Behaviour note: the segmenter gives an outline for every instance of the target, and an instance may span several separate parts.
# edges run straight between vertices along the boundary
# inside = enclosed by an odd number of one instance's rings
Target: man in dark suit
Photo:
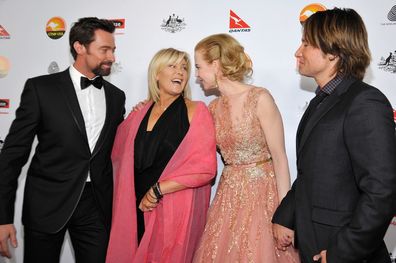
[[[75,63],[68,69],[60,73],[28,79],[24,88],[19,106],[0,155],[0,252],[2,256],[11,257],[8,242],[17,247],[16,232],[13,224],[15,195],[17,187],[17,180],[23,166],[27,162],[34,137],[37,136],[38,143],[27,174],[24,197],[22,219],[24,226],[24,262],[58,262],[65,232],[69,232],[74,250],[76,262],[104,262],[108,240],[111,220],[113,182],[110,156],[113,142],[118,124],[123,120],[125,99],[124,92],[101,78],[109,75],[115,58],[114,26],[111,21],[95,18],[82,18],[72,26],[70,33],[70,47]]]
[[[280,249],[289,245],[295,237],[295,244],[299,249],[302,262],[359,263],[381,263],[390,262],[388,252],[383,240],[384,235],[395,212],[396,186],[396,156],[395,127],[390,103],[380,91],[362,81],[370,60],[366,29],[360,16],[352,9],[335,9],[314,13],[304,24],[302,43],[296,53],[298,69],[301,75],[314,78],[318,85],[317,95],[311,102],[303,116],[297,132],[297,177],[291,189],[281,203],[273,217],[274,236]]]

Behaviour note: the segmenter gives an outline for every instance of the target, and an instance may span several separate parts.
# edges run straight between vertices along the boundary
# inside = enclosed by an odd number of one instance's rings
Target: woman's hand
[[[157,206],[159,202],[154,193],[153,189],[150,186],[150,188],[142,199],[139,205],[139,209],[144,212],[151,211]]]
[[[274,239],[275,239],[277,248],[280,250],[286,250],[287,247],[293,244],[294,246],[294,231],[281,225],[277,224],[273,224],[272,227]]]

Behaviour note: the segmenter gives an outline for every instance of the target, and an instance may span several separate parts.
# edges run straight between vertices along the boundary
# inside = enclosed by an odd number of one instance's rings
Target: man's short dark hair
[[[114,33],[115,27],[112,21],[104,19],[99,19],[96,17],[87,17],[83,18],[79,18],[78,22],[74,23],[70,31],[69,39],[70,49],[72,56],[76,60],[77,54],[73,46],[76,41],[85,46],[88,45],[96,39],[94,39],[95,31],[99,29],[110,33]]]

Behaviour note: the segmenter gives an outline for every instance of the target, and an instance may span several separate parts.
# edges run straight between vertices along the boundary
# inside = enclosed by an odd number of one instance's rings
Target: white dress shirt
[[[83,90],[81,88],[81,77],[86,77],[71,65],[70,68],[70,74],[76,93],[81,111],[84,119],[86,132],[90,149],[92,154],[99,137],[105,121],[106,113],[106,100],[104,90],[104,88],[99,89],[91,85]],[[88,176],[87,181],[90,181],[90,176],[88,171]]]

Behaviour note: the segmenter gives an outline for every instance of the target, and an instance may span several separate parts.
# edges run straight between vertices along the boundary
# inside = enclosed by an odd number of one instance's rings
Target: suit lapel
[[[323,101],[321,105],[312,113],[310,118],[306,122],[305,127],[301,127],[305,116],[306,118],[307,110],[306,110],[301,121],[298,128],[297,137],[297,154],[299,154],[313,129],[321,119],[325,116],[327,112],[331,109],[342,99],[342,95],[346,92],[351,85],[353,83],[357,80],[353,78],[346,78],[338,85],[333,93],[329,95],[329,97]],[[300,130],[303,128],[303,131]]]
[[[332,93],[325,101],[323,101],[321,105],[313,112],[311,116],[306,122],[306,124],[303,131],[301,135],[300,134],[301,138],[299,144],[299,149],[302,149],[313,128],[315,127],[318,122],[339,100],[339,97],[335,95],[337,94]]]
[[[104,86],[103,86],[105,94],[106,106],[106,114],[105,121],[103,126],[99,137],[97,141],[94,149],[92,153],[92,157],[98,153],[98,152],[101,148],[107,136],[111,122],[112,119],[111,116],[114,116],[114,108],[112,107],[114,103],[112,103],[113,99],[113,95],[110,88],[108,83],[104,81]]]
[[[78,100],[73,83],[70,76],[69,69],[66,69],[61,75],[61,83],[59,87],[66,101],[68,107],[78,129],[84,138],[86,142],[86,144],[89,150],[89,146],[86,131],[85,124]]]
[[[310,111],[311,104],[313,99],[312,98],[302,117],[299,123],[297,131],[296,140],[296,149],[299,149],[299,147],[301,139],[301,132],[302,134],[304,124],[306,124],[306,120],[308,116],[308,112]]]

